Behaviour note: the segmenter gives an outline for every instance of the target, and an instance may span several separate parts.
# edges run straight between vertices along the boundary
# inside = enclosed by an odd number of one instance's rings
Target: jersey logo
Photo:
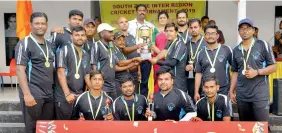
[[[258,58],[260,55],[261,54],[257,51],[254,51],[254,53],[252,53],[252,55],[254,59],[254,60],[258,60]]]
[[[221,110],[217,110],[216,114],[217,118],[222,118],[222,111]]]
[[[225,57],[224,55],[219,55],[218,58],[219,62],[223,62],[223,61]]]
[[[175,107],[176,106],[172,103],[169,103],[167,106],[169,111],[173,111]]]
[[[143,108],[144,107],[140,106],[137,108],[137,112],[139,115],[142,114],[143,110]]]
[[[103,106],[100,110],[103,116],[106,115],[106,108],[104,107]]]
[[[85,59],[83,62],[83,68],[85,69],[87,65],[87,61]]]

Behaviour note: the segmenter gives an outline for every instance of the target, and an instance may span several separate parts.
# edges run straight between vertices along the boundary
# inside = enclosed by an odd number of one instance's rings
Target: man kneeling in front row
[[[74,106],[73,112],[72,115],[72,119],[76,120],[80,118],[80,120],[84,120],[82,119],[89,120],[114,120],[114,116],[113,118],[111,107],[112,109],[112,104],[113,100],[106,93],[102,91],[102,87],[104,83],[104,78],[102,74],[100,72],[96,71],[92,71],[89,73],[90,77],[91,88],[90,90],[83,93],[78,97]]]
[[[219,87],[217,79],[212,75],[208,75],[204,80],[203,89],[205,93],[205,97],[201,98],[196,104],[197,108],[197,117],[194,117],[190,120],[193,121],[230,121],[231,117],[231,113],[230,109],[229,100],[227,96],[222,94],[217,94],[217,92],[219,89]]]
[[[134,78],[130,75],[132,74],[127,74],[126,76],[125,74],[121,80],[120,87],[122,94],[122,95],[117,98],[114,102],[113,105],[113,109],[115,120],[121,120],[138,121],[147,120],[144,115],[147,107],[147,101],[145,97],[145,96],[139,94],[135,94],[135,89]]]
[[[171,120],[178,121],[186,121],[190,119],[192,117],[196,116],[196,110],[192,101],[192,100],[188,94],[179,89],[174,86],[174,76],[172,72],[170,67],[166,66],[161,66],[157,73],[158,83],[160,90],[159,92],[156,92],[150,100],[152,99],[154,104],[153,106],[153,110],[147,108],[145,115],[147,118],[153,117],[151,118],[157,121],[173,121]],[[186,115],[183,117],[184,113]]]

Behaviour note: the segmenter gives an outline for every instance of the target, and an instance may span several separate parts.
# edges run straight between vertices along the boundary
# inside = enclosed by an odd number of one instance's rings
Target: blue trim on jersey
[[[266,67],[267,64],[265,60],[263,63],[263,68],[267,68]],[[265,76],[265,81],[268,82],[267,79],[268,79],[266,75]]]
[[[97,64],[97,70],[100,71],[101,65],[99,61]]]
[[[60,51],[60,47],[59,46],[56,50],[56,53]]]
[[[181,56],[180,61],[182,61],[183,60],[186,54],[186,52]]]
[[[65,76],[69,75],[68,74],[68,68],[66,68],[65,71]]]
[[[174,69],[175,75],[174,73],[175,78],[177,75],[176,71],[177,73],[176,67],[175,65]]]
[[[184,117],[186,113],[184,109],[182,107],[179,115],[179,120],[180,120]]]
[[[28,79],[30,83],[31,78],[32,64],[31,60],[29,60],[28,63]]]
[[[226,77],[229,81],[229,69],[230,65],[229,62],[226,62]]]

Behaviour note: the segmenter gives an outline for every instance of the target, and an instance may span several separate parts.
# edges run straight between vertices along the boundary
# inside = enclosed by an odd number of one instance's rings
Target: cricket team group
[[[50,38],[45,38],[49,21],[47,15],[42,12],[34,12],[30,17],[31,33],[23,39],[18,42],[15,48],[15,56],[17,67],[17,75],[20,87],[19,94],[26,129],[26,133],[35,133],[37,120],[84,120],[137,121],[232,121],[232,104],[237,104],[240,121],[269,121],[269,86],[267,77],[277,69],[271,46],[265,41],[254,37],[255,30],[253,21],[249,18],[243,19],[238,23],[238,31],[243,41],[232,49],[225,43],[223,35],[216,24],[206,16],[201,19],[194,18],[188,20],[188,13],[184,10],[179,10],[176,14],[176,23],[171,21],[167,12],[159,12],[156,25],[145,20],[147,8],[145,4],[137,4],[136,9],[136,18],[128,21],[126,17],[121,16],[116,21],[117,29],[107,23],[102,23],[99,18],[91,19],[85,19],[82,12],[78,10],[70,10],[68,18],[68,23],[66,27],[58,27],[52,29]],[[152,79],[154,81],[153,88],[154,93],[150,93],[151,83]],[[141,34],[150,33],[149,37]],[[147,53],[150,57],[143,58]]]

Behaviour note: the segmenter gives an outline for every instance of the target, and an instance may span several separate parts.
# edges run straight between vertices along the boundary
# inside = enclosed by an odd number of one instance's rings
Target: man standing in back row
[[[150,60],[152,64],[157,64],[161,66],[167,66],[171,68],[175,76],[174,83],[174,87],[183,91],[183,92],[187,92],[187,82],[185,73],[186,59],[185,61],[186,52],[186,48],[187,48],[183,41],[179,38],[177,36],[178,31],[178,27],[173,23],[168,23],[167,25],[166,23],[165,29],[166,35],[169,42],[161,52],[154,58],[149,59],[149,62]],[[163,61],[159,60],[161,59],[163,58],[163,56],[165,60]]]
[[[195,65],[197,62],[197,56],[200,50],[204,48],[205,45],[206,47],[206,42],[203,36],[200,34],[201,30],[201,25],[200,20],[196,19],[192,19],[188,21],[189,31],[191,34],[192,38],[188,41],[187,45],[186,58],[187,58],[186,67],[187,74],[185,75],[189,78],[187,79],[188,93],[189,95],[194,98],[195,96],[199,97],[199,90],[196,90],[195,87]]]
[[[262,40],[257,40],[253,38],[254,31],[253,24],[252,20],[247,18],[240,21],[238,27],[239,33],[243,41],[237,46],[233,50],[232,74],[230,92],[230,98],[233,103],[237,103],[239,116],[240,121],[269,121],[269,87],[268,80],[267,76],[276,71],[277,67],[275,61],[272,50],[268,43]],[[236,93],[234,92],[236,87]]]
[[[195,82],[195,91],[199,90],[200,86],[204,86],[202,84],[203,79],[208,75],[213,75],[217,78],[220,89],[217,93],[221,94],[228,95],[229,90],[230,86],[230,76],[229,70],[232,60],[232,52],[231,48],[226,45],[222,45],[218,43],[217,42],[218,37],[219,39],[218,28],[216,25],[212,24],[208,24],[204,29],[205,36],[204,37],[207,44],[199,53],[197,57],[196,67],[195,69],[196,73]],[[199,95],[201,94],[197,93],[194,93],[196,94],[195,101],[196,102],[200,99]]]
[[[74,27],[78,26],[82,26],[83,18],[83,13],[81,11],[77,10],[72,10],[69,12],[69,16],[68,27],[61,28],[55,29],[53,29],[52,38],[53,47],[57,50],[58,50],[62,47],[66,45],[72,44],[71,43],[71,29]]]
[[[71,41],[72,39],[72,44],[66,45],[59,50],[56,55],[56,61],[58,81],[56,81],[56,85],[55,96],[56,102],[55,106],[56,114],[56,120],[70,120],[72,112],[73,107],[73,103],[75,102],[77,97],[84,92],[86,86],[84,79],[85,75],[90,71],[90,66],[89,61],[90,61],[88,53],[82,48],[86,40],[86,36],[84,28],[81,26],[73,27],[71,33],[72,31]]]
[[[125,47],[121,49],[123,53],[126,57],[128,59],[132,59],[140,56],[139,55],[137,52],[137,49],[141,49],[142,47],[142,46],[146,45],[146,43],[142,43],[136,44],[136,41],[134,36],[130,34],[128,30],[129,26],[129,24],[127,18],[123,17],[121,17],[117,20],[117,24],[119,31],[115,33],[115,35],[120,34],[124,35],[125,37]],[[130,71],[134,79],[135,89],[136,91],[139,90],[139,83],[138,79],[139,75],[141,77],[140,67],[139,66],[134,69]]]
[[[142,4],[137,4],[139,5],[136,5],[137,18],[136,18],[133,20],[129,21],[129,26],[128,30],[129,34],[133,35],[136,39],[136,34],[140,27],[145,26],[147,26],[151,28],[152,29],[154,29],[154,25],[151,23],[145,20],[147,9],[146,5]],[[144,61],[144,62],[140,64],[141,70],[141,83],[140,87],[141,91],[140,93],[145,96],[149,95],[148,94],[148,82],[150,74],[152,64],[148,61]],[[151,44],[146,44],[150,46],[155,43],[153,42],[151,42]],[[138,44],[144,42],[135,42]]]
[[[104,75],[104,79],[103,90],[104,91],[113,99],[114,99],[118,96],[117,95],[115,87],[115,68],[116,62],[115,62],[113,45],[110,42],[114,40],[114,35],[113,30],[115,30],[115,28],[106,23],[103,23],[98,26],[97,31],[100,37],[100,40],[95,43],[91,50],[91,60],[90,62],[94,71],[98,70],[100,72]],[[91,83],[90,81],[89,74],[88,74],[85,79],[86,83],[88,87],[91,87]]]
[[[54,120],[54,110],[53,85],[53,74],[54,70],[53,66],[54,58],[54,51],[50,42],[45,39],[44,36],[48,27],[48,19],[46,14],[41,12],[34,12],[31,16],[30,20],[31,26],[31,34],[18,42],[15,49],[15,53],[17,68],[17,76],[19,80],[20,89],[19,92],[20,101],[24,118],[26,133],[35,133],[36,125],[37,120]]]
[[[187,26],[188,20],[188,13],[184,10],[179,10],[179,12],[178,10],[176,14],[178,29],[178,37],[183,41],[186,46],[187,43],[189,39],[190,41],[189,32],[189,27]]]

